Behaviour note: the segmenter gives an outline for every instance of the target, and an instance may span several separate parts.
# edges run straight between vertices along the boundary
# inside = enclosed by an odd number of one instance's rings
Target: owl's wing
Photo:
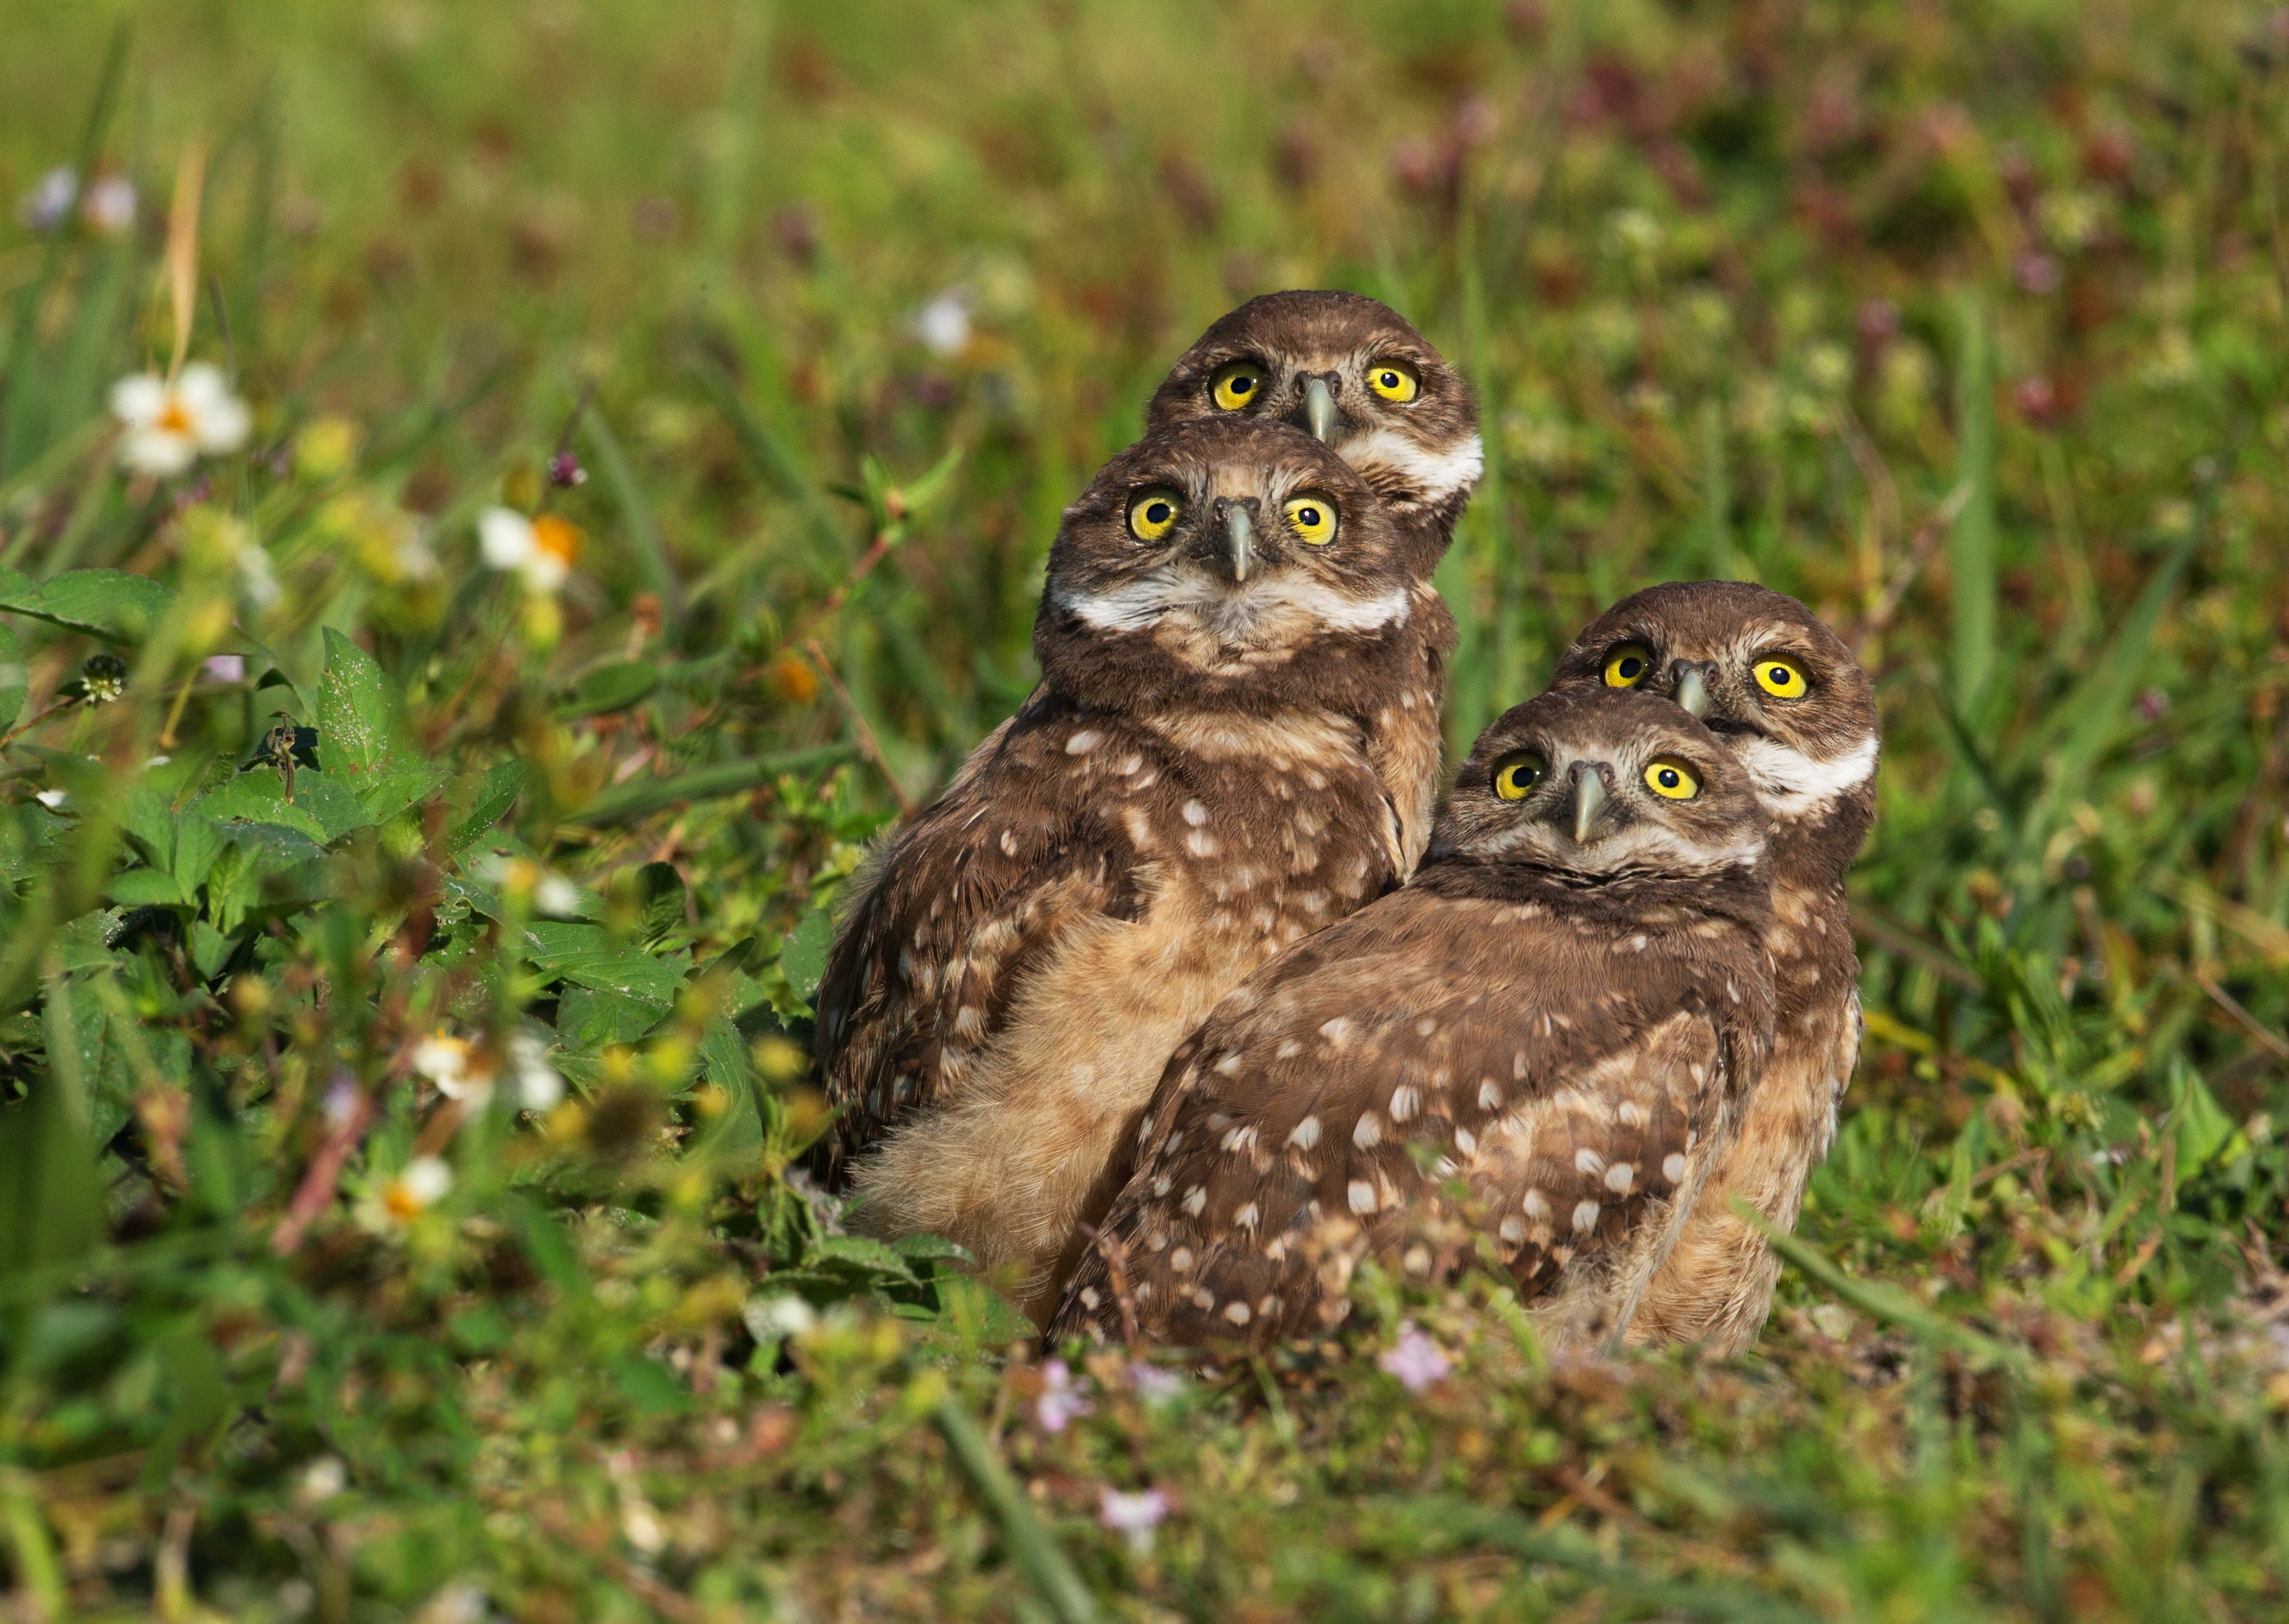
[[[1152,1335],[1181,1345],[1310,1334],[1343,1318],[1350,1270],[1367,1254],[1404,1258],[1411,1272],[1448,1271],[1488,1247],[1529,1300],[1594,1278],[1608,1292],[1667,1247],[1673,1216],[1703,1177],[1739,1066],[1724,1031],[1725,975],[1715,964],[1598,939],[1499,902],[1439,896],[1409,888],[1305,941],[1242,983],[1172,1058],[1144,1122],[1134,1172],[1053,1321],[1052,1335],[1123,1331],[1122,1301]]]
[[[832,947],[818,995],[818,1055],[828,1103],[838,1109],[838,1149],[847,1156],[909,1113],[939,1102],[958,1087],[971,1059],[995,1039],[1028,972],[1079,917],[1134,918],[1143,906],[1136,851],[1093,816],[1085,768],[1059,747],[1071,728],[1044,731],[1051,704],[1039,694],[975,751],[942,797],[899,832],[862,878]]]

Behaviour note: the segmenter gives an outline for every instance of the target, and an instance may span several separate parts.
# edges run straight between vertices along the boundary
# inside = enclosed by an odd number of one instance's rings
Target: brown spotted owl
[[[1239,416],[1285,421],[1304,429],[1336,451],[1375,490],[1406,538],[1406,562],[1415,579],[1415,628],[1421,676],[1370,728],[1369,750],[1388,777],[1423,784],[1419,800],[1400,808],[1409,864],[1418,860],[1428,838],[1440,749],[1440,713],[1456,628],[1431,580],[1483,468],[1473,395],[1464,378],[1402,316],[1375,299],[1338,291],[1282,291],[1253,299],[1216,322],[1179,358],[1150,402],[1148,421],[1153,426],[1190,419]]]
[[[1832,1142],[1838,1102],[1855,1068],[1861,1029],[1855,957],[1844,879],[1871,824],[1879,723],[1870,681],[1843,642],[1794,599],[1751,583],[1703,582],[1659,585],[1623,600],[1584,631],[1560,662],[1552,686],[1560,692],[1634,688],[1672,697],[1701,718],[1746,768],[1769,820],[1776,1012],[1774,1051],[1727,1157],[1665,1268],[1655,1280],[1631,1334],[1635,1341],[1702,1340],[1728,1353],[1749,1346],[1766,1320],[1779,1264],[1757,1232],[1731,1214],[1729,1199],[1741,1197],[1783,1231],[1794,1228],[1807,1178]]]
[[[1614,1342],[1673,1242],[1764,1063],[1772,1010],[1763,816],[1743,768],[1679,708],[1647,694],[1547,694],[1502,716],[1476,744],[1443,808],[1427,859],[1405,888],[1300,943],[1241,983],[1172,1056],[1140,1128],[1133,1173],[1070,1283],[1050,1334],[1140,1333],[1183,1347],[1312,1335],[1344,1318],[1350,1272],[1367,1255],[1433,1278],[1487,1256],[1505,1270],[1552,1343]]]
[[[1425,792],[1422,783],[1390,781],[1366,752],[1366,729],[1413,678],[1415,599],[1405,536],[1360,476],[1317,441],[1279,422],[1224,418],[1160,429],[1108,463],[1062,519],[1033,637],[1043,682],[1023,708],[976,750],[939,799],[898,832],[862,880],[832,951],[819,1000],[819,1058],[863,1230],[885,1238],[930,1231],[968,1246],[985,1267],[1015,1273],[1022,1305],[1044,1317],[1066,1248],[1115,1192],[1105,1174],[1178,1042],[1240,978],[1282,948],[1372,901],[1407,872],[1397,808]]]

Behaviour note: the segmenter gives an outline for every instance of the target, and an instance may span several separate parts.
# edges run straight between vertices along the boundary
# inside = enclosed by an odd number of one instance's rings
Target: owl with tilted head
[[[1351,1271],[1368,1256],[1418,1278],[1441,1278],[1487,1262],[1504,1271],[1551,1345],[1615,1345],[1691,1212],[1764,1065],[1772,1018],[1764,816],[1743,766],[1680,707],[1646,694],[1549,694],[1505,713],[1479,740],[1457,776],[1424,864],[1406,887],[1303,942],[1240,983],[1172,1056],[1140,1126],[1133,1171],[1066,1290],[1050,1334],[1139,1335],[1186,1347],[1312,1336],[1345,1318]]]
[[[1151,399],[1147,420],[1154,427],[1184,420],[1239,417],[1288,422],[1335,450],[1377,494],[1405,539],[1404,562],[1414,581],[1418,676],[1374,726],[1369,747],[1394,776],[1428,782],[1438,775],[1446,662],[1455,647],[1456,625],[1431,581],[1483,467],[1473,395],[1462,376],[1401,316],[1377,300],[1344,291],[1287,291],[1253,299],[1216,322],[1178,360]],[[1427,840],[1433,797],[1401,808],[1411,864]]]
[[[957,1241],[1012,1281],[1021,1306],[1044,1318],[1083,1225],[1095,1223],[1114,1190],[1108,1172],[1176,1045],[1236,982],[1283,947],[1343,918],[1398,883],[1408,869],[1399,808],[1429,792],[1427,782],[1393,781],[1367,748],[1368,727],[1415,678],[1416,602],[1406,532],[1362,477],[1320,442],[1280,422],[1231,417],[1170,425],[1113,458],[1065,513],[1052,549],[1033,641],[1043,681],[1022,709],[977,748],[939,798],[898,831],[855,884],[821,989],[818,1049],[858,1228],[885,1238],[927,1231]]]
[[[1808,1177],[1832,1142],[1838,1103],[1856,1065],[1861,1027],[1856,960],[1844,879],[1872,823],[1880,728],[1870,680],[1844,643],[1795,599],[1751,583],[1702,582],[1659,585],[1626,598],[1583,631],[1559,663],[1552,689],[1576,694],[1629,689],[1668,697],[1700,718],[1743,767],[1769,820],[1776,1012],[1774,1052],[1709,1193],[1650,1289],[1631,1336],[1655,1341],[1697,1340],[1730,1353],[1752,1342],[1767,1314],[1779,1264],[1760,1235],[1732,1213],[1731,1198],[1742,1198],[1783,1232],[1794,1228]]]

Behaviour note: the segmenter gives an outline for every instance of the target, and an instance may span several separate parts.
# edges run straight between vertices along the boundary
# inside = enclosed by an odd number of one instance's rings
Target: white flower
[[[1140,1360],[1131,1362],[1127,1370],[1132,1390],[1149,1405],[1159,1405],[1181,1397],[1184,1388],[1184,1379],[1177,1373]]]
[[[451,1581],[430,1598],[415,1615],[416,1624],[482,1624],[491,1614],[485,1589],[474,1581],[466,1579]]]
[[[1125,1493],[1105,1486],[1100,1489],[1100,1524],[1107,1529],[1124,1533],[1132,1549],[1141,1555],[1151,1550],[1154,1530],[1172,1509],[1166,1493],[1152,1488],[1137,1493]]]
[[[913,319],[913,330],[922,343],[935,354],[947,357],[956,356],[966,348],[972,336],[968,296],[960,290],[949,290],[937,295],[921,308]]]
[[[323,1456],[310,1463],[304,1472],[300,1487],[301,1496],[308,1501],[322,1502],[340,1494],[348,1486],[346,1465],[337,1456]]]
[[[251,414],[244,402],[231,394],[220,370],[208,362],[193,362],[171,382],[152,373],[132,375],[115,384],[110,399],[111,410],[126,427],[121,451],[123,461],[134,472],[162,477],[181,474],[201,455],[224,454],[241,448],[251,429]]]
[[[60,810],[68,803],[68,793],[61,789],[51,789],[36,792],[35,798],[38,802],[52,810]]]
[[[451,1099],[467,1102],[473,1109],[480,1107],[490,1097],[495,1071],[488,1057],[478,1053],[467,1041],[440,1031],[423,1039],[414,1051],[414,1070],[436,1086],[440,1092]]]
[[[89,226],[103,235],[116,238],[124,236],[134,227],[138,200],[135,187],[123,176],[110,175],[98,180],[90,189],[81,210]]]
[[[806,1300],[792,1294],[778,1294],[750,1300],[742,1310],[742,1321],[759,1343],[774,1343],[790,1336],[802,1335],[818,1325],[818,1315]]]
[[[28,230],[42,234],[56,229],[68,219],[78,192],[78,176],[70,166],[58,166],[51,169],[19,200],[18,219]]]
[[[553,1109],[563,1097],[563,1079],[546,1059],[546,1047],[540,1039],[528,1032],[517,1032],[509,1040],[509,1056],[522,1108],[536,1112]]]
[[[579,533],[570,522],[551,514],[530,520],[513,510],[498,506],[483,509],[477,520],[482,557],[487,565],[498,571],[518,573],[530,591],[550,594],[562,585],[578,553]]]
[[[203,671],[211,680],[231,683],[242,682],[245,678],[245,660],[243,656],[233,654],[209,657],[203,663]]]
[[[384,1206],[391,1217],[407,1222],[448,1194],[453,1183],[452,1169],[442,1159],[434,1156],[415,1157],[388,1185],[384,1195]]]
[[[536,911],[548,917],[564,919],[574,917],[579,909],[581,894],[574,884],[562,876],[549,874],[542,876],[534,887],[533,899]]]

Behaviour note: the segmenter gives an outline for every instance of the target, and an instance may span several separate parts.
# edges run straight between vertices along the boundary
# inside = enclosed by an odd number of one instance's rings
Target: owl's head
[[[1108,462],[1065,515],[1053,547],[1033,641],[1050,686],[1095,704],[1123,709],[1167,703],[1344,705],[1354,689],[1400,659],[1400,635],[1413,610],[1402,537],[1384,505],[1354,471],[1324,445],[1280,423],[1242,418],[1182,422],[1152,433]]]
[[[1429,856],[1516,864],[1599,881],[1623,877],[1703,878],[1757,868],[1765,845],[1766,822],[1745,769],[1707,728],[1673,704],[1644,692],[1550,691],[1503,714],[1477,741],[1440,814]]]
[[[1330,446],[1402,515],[1431,514],[1436,544],[1416,566],[1426,575],[1484,465],[1474,403],[1468,384],[1403,317],[1372,298],[1330,291],[1291,291],[1253,299],[1212,325],[1174,366],[1147,407],[1150,428],[1190,419],[1240,417],[1288,422]]]
[[[1750,583],[1710,581],[1656,585],[1623,599],[1584,630],[1557,665],[1552,689],[1582,692],[1631,689],[1670,697],[1702,720],[1746,767],[1772,823],[1775,861],[1804,864],[1837,880],[1855,856],[1873,815],[1873,782],[1880,747],[1879,720],[1870,680],[1843,641],[1794,598]]]

